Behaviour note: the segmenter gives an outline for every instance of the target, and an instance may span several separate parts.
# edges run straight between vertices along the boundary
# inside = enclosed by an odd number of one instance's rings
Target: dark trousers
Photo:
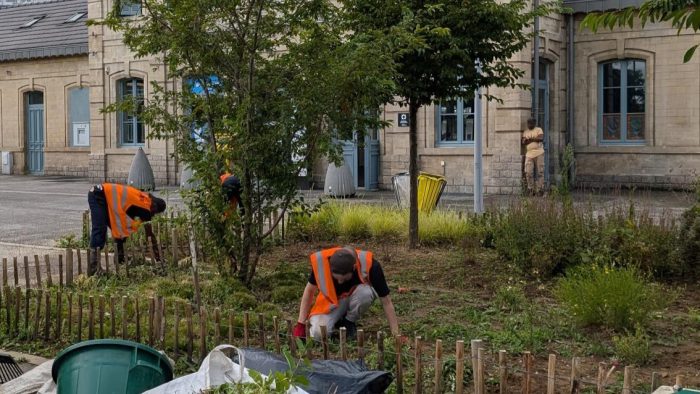
[[[106,242],[107,230],[109,223],[109,219],[107,205],[104,193],[101,188],[101,186],[95,186],[88,192],[88,203],[90,211],[92,230],[91,228],[90,248],[104,248]]]

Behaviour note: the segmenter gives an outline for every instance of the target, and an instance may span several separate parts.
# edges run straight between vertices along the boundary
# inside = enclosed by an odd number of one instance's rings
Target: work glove
[[[293,336],[298,338],[305,339],[306,339],[306,333],[305,324],[298,321],[293,330]]]

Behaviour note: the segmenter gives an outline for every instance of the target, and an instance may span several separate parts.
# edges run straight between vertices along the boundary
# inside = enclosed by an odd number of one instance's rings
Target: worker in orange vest
[[[348,338],[353,338],[356,334],[358,320],[370,307],[375,298],[379,298],[381,302],[393,336],[400,336],[399,328],[394,306],[390,297],[390,292],[380,264],[373,256],[372,252],[347,247],[343,248],[336,247],[319,251],[310,255],[310,259],[312,271],[301,300],[298,321],[293,331],[295,337],[306,338],[305,323],[309,319],[311,337],[321,339],[321,327],[326,326],[329,337],[335,328],[345,327]],[[315,303],[312,299],[316,295]]]
[[[164,212],[166,208],[165,201],[148,193],[143,192],[136,188],[126,185],[109,183],[92,186],[88,194],[88,203],[90,208],[92,228],[88,261],[88,276],[101,273],[99,250],[105,247],[107,230],[108,226],[116,244],[116,256],[119,263],[124,263],[123,244],[126,238],[138,230],[140,225],[151,220],[155,214]],[[151,233],[151,238],[155,239]]]

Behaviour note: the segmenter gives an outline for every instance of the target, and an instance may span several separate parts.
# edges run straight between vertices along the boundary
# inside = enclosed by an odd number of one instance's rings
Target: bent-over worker
[[[343,248],[336,247],[319,251],[310,256],[312,270],[301,300],[298,321],[292,334],[296,337],[306,338],[305,323],[308,317],[310,325],[310,334],[314,339],[321,340],[321,326],[327,326],[327,335],[330,336],[335,327],[345,327],[348,339],[356,335],[356,325],[361,316],[369,309],[374,299],[378,297],[381,302],[392,333],[395,337],[400,335],[395,309],[389,294],[390,292],[381,265],[373,256],[372,252],[347,247]],[[316,296],[315,303],[312,299]]]

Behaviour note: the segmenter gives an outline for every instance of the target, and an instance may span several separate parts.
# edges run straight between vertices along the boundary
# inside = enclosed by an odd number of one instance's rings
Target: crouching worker
[[[236,176],[229,173],[223,173],[219,178],[222,186],[222,190],[226,197],[226,200],[229,202],[231,211],[235,211],[238,206],[242,206],[241,201],[241,191],[242,189],[240,181]]]
[[[155,214],[164,212],[166,208],[165,201],[131,186],[109,183],[92,186],[88,194],[88,202],[90,210],[92,227],[88,260],[88,275],[101,274],[99,250],[104,248],[106,241],[107,229],[109,226],[116,245],[116,261],[121,264],[124,260],[123,243],[130,235],[137,231],[140,225],[151,220]],[[148,231],[151,238],[155,240],[152,231]],[[149,230],[150,226],[145,227]]]
[[[305,323],[308,317],[310,325],[310,335],[318,341],[322,338],[321,327],[326,326],[329,337],[335,328],[346,327],[347,338],[354,338],[357,330],[356,325],[361,316],[367,312],[375,298],[379,298],[381,302],[393,336],[400,336],[398,323],[395,311],[381,265],[373,258],[372,252],[347,248],[332,248],[319,251],[310,256],[312,271],[301,300],[298,321],[293,332],[294,337],[306,338]],[[312,300],[318,291],[316,301]]]

